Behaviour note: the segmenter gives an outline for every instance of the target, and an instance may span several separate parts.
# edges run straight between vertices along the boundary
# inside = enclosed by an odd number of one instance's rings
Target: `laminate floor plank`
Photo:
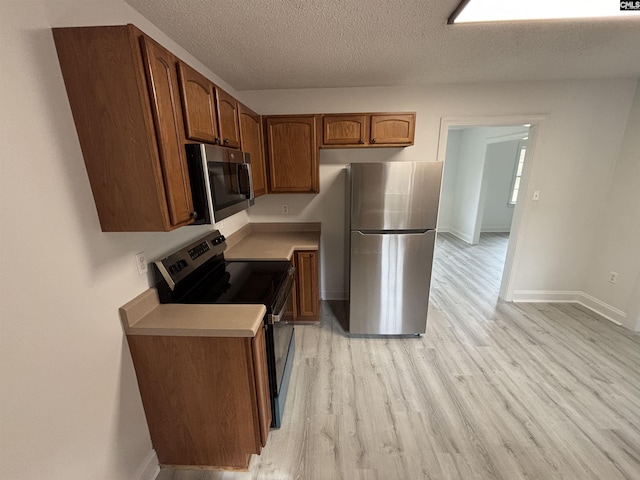
[[[591,313],[583,307],[569,304],[513,304],[497,300],[508,234],[483,234],[479,245],[471,246],[448,234],[437,235],[427,333],[421,337],[348,336],[344,330],[347,312],[344,302],[323,302],[320,324],[296,326],[296,354],[282,428],[272,431],[261,455],[254,457],[248,472],[162,469],[156,480],[561,480],[640,480],[640,336]]]

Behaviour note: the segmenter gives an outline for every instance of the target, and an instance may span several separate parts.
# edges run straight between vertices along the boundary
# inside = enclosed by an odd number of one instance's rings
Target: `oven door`
[[[272,311],[268,316],[268,322],[273,334],[273,342],[275,365],[275,394],[278,395],[281,391],[286,368],[293,336],[294,328],[292,324],[281,321],[284,315],[292,293],[292,289],[294,285],[294,275],[295,269],[291,266],[282,288],[287,293],[279,297],[275,305],[272,306]]]

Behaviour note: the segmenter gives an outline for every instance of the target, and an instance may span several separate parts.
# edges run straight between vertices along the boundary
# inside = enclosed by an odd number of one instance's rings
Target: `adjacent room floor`
[[[496,300],[508,236],[501,234],[484,234],[479,245],[469,246],[446,233],[438,236],[426,335],[416,338],[351,338],[343,332],[344,303],[324,301],[321,324],[296,326],[297,351],[282,429],[271,432],[268,444],[247,473],[192,470],[162,470],[157,480],[190,480],[239,479],[302,480],[525,479],[640,479],[640,336],[599,317],[578,306],[563,304],[512,304]]]

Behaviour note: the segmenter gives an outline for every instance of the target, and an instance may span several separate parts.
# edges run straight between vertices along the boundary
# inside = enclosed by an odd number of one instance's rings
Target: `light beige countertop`
[[[218,305],[160,304],[156,289],[150,288],[123,306],[119,310],[126,335],[190,336],[209,337],[253,337],[262,325],[266,309],[265,305]]]
[[[225,259],[238,261],[263,260],[291,260],[295,250],[318,250],[320,243],[320,223],[281,224],[253,223],[247,225],[227,239],[228,248],[224,253]]]

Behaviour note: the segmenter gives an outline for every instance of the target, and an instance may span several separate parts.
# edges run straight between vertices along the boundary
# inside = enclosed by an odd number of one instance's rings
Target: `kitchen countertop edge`
[[[229,305],[201,304],[197,305],[185,304],[160,304],[156,288],[150,288],[120,308],[119,312],[126,335],[223,337],[254,337],[262,325],[266,309],[264,305],[251,304]]]

